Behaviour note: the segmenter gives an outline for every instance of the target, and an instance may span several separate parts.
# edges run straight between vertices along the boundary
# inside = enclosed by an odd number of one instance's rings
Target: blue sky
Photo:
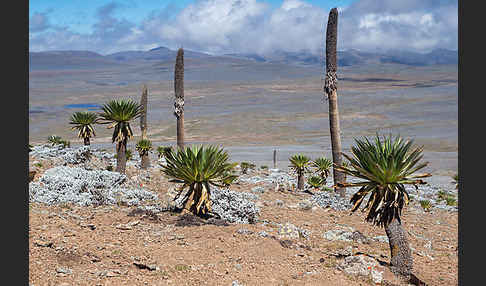
[[[290,51],[307,50],[314,52],[318,50],[322,40],[320,36],[330,8],[339,7],[338,49],[356,48],[361,50],[398,49],[426,52],[436,48],[457,49],[457,1],[441,0],[331,0],[327,1],[309,0],[180,0],[176,1],[134,0],[30,0],[29,5],[29,46],[31,51],[56,50],[91,50],[104,54],[125,50],[144,50],[163,45],[172,48],[180,46],[213,53],[236,52],[249,52],[266,53],[278,49]]]

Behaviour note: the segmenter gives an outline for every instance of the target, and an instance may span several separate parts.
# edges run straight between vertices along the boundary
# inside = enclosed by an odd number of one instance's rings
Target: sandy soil
[[[389,262],[390,254],[388,243],[372,241],[368,244],[353,242],[329,241],[321,236],[325,231],[342,227],[352,227],[369,238],[385,235],[384,230],[364,222],[364,214],[358,212],[352,215],[347,211],[318,208],[307,210],[300,210],[295,204],[311,195],[269,189],[258,198],[262,205],[260,219],[283,224],[288,222],[310,231],[309,238],[288,239],[279,237],[277,228],[269,224],[233,225],[223,226],[203,224],[191,225],[185,215],[166,212],[153,215],[132,213],[135,207],[115,206],[82,207],[71,205],[47,206],[36,203],[29,203],[29,285],[230,285],[237,280],[240,285],[374,285],[369,278],[349,276],[335,267],[342,259],[335,256],[335,252],[352,245],[354,255],[363,253],[385,262]],[[426,214],[417,202],[413,202],[404,211],[402,218],[413,252],[415,274],[429,285],[458,285],[458,213],[434,209]],[[144,187],[163,195],[170,185],[157,169],[153,169],[152,179]],[[249,192],[255,185],[243,183],[231,186],[232,190]],[[141,172],[134,167],[128,167],[127,173],[129,178]],[[35,181],[50,164],[44,162],[44,166],[36,176]],[[119,225],[130,223],[131,227],[120,230]],[[258,234],[263,230],[270,236],[263,237]],[[282,206],[275,204],[276,199],[284,202]],[[388,272],[387,280],[393,281],[393,276]]]

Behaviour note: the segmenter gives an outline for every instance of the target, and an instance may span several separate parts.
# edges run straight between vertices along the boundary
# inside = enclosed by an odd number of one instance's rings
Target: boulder
[[[337,266],[337,270],[338,269],[349,275],[366,277],[367,278],[371,278],[373,282],[378,284],[382,282],[383,278],[384,267],[380,265],[375,259],[365,255],[361,254],[360,255],[350,256],[345,257]]]

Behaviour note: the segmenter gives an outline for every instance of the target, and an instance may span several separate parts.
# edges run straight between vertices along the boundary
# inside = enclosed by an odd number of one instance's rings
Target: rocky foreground
[[[241,174],[236,183],[225,189],[213,188],[211,193],[215,218],[203,220],[181,210],[182,205],[177,199],[177,185],[169,182],[162,174],[160,165],[165,163],[151,154],[152,166],[145,170],[140,169],[137,153],[127,164],[127,175],[109,171],[117,164],[113,154],[87,147],[67,148],[61,146],[39,145],[30,152],[29,214],[29,285],[130,285],[386,285],[401,284],[386,268],[390,253],[384,230],[364,222],[364,216],[359,211],[350,216],[349,198],[356,189],[347,188],[347,197],[343,199],[331,192],[319,191],[298,192],[293,190],[297,178],[283,170],[251,170],[246,174]],[[408,232],[414,258],[415,274],[429,285],[457,285],[457,191],[452,183],[407,188],[413,200],[404,211],[403,222]],[[430,202],[430,209],[426,212],[420,204],[424,199]]]

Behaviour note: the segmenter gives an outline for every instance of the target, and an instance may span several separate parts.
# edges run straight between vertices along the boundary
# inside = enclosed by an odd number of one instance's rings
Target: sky
[[[279,50],[291,52],[306,51],[317,54],[324,44],[323,38],[330,8],[338,7],[338,50],[384,51],[394,49],[424,53],[438,48],[458,50],[458,1],[442,0],[257,0],[70,0],[29,0],[29,49],[33,52],[53,50],[89,50],[105,55],[121,51],[136,50],[147,50],[161,46],[176,49],[182,46],[186,49],[216,54],[233,53],[251,53],[264,54]]]

